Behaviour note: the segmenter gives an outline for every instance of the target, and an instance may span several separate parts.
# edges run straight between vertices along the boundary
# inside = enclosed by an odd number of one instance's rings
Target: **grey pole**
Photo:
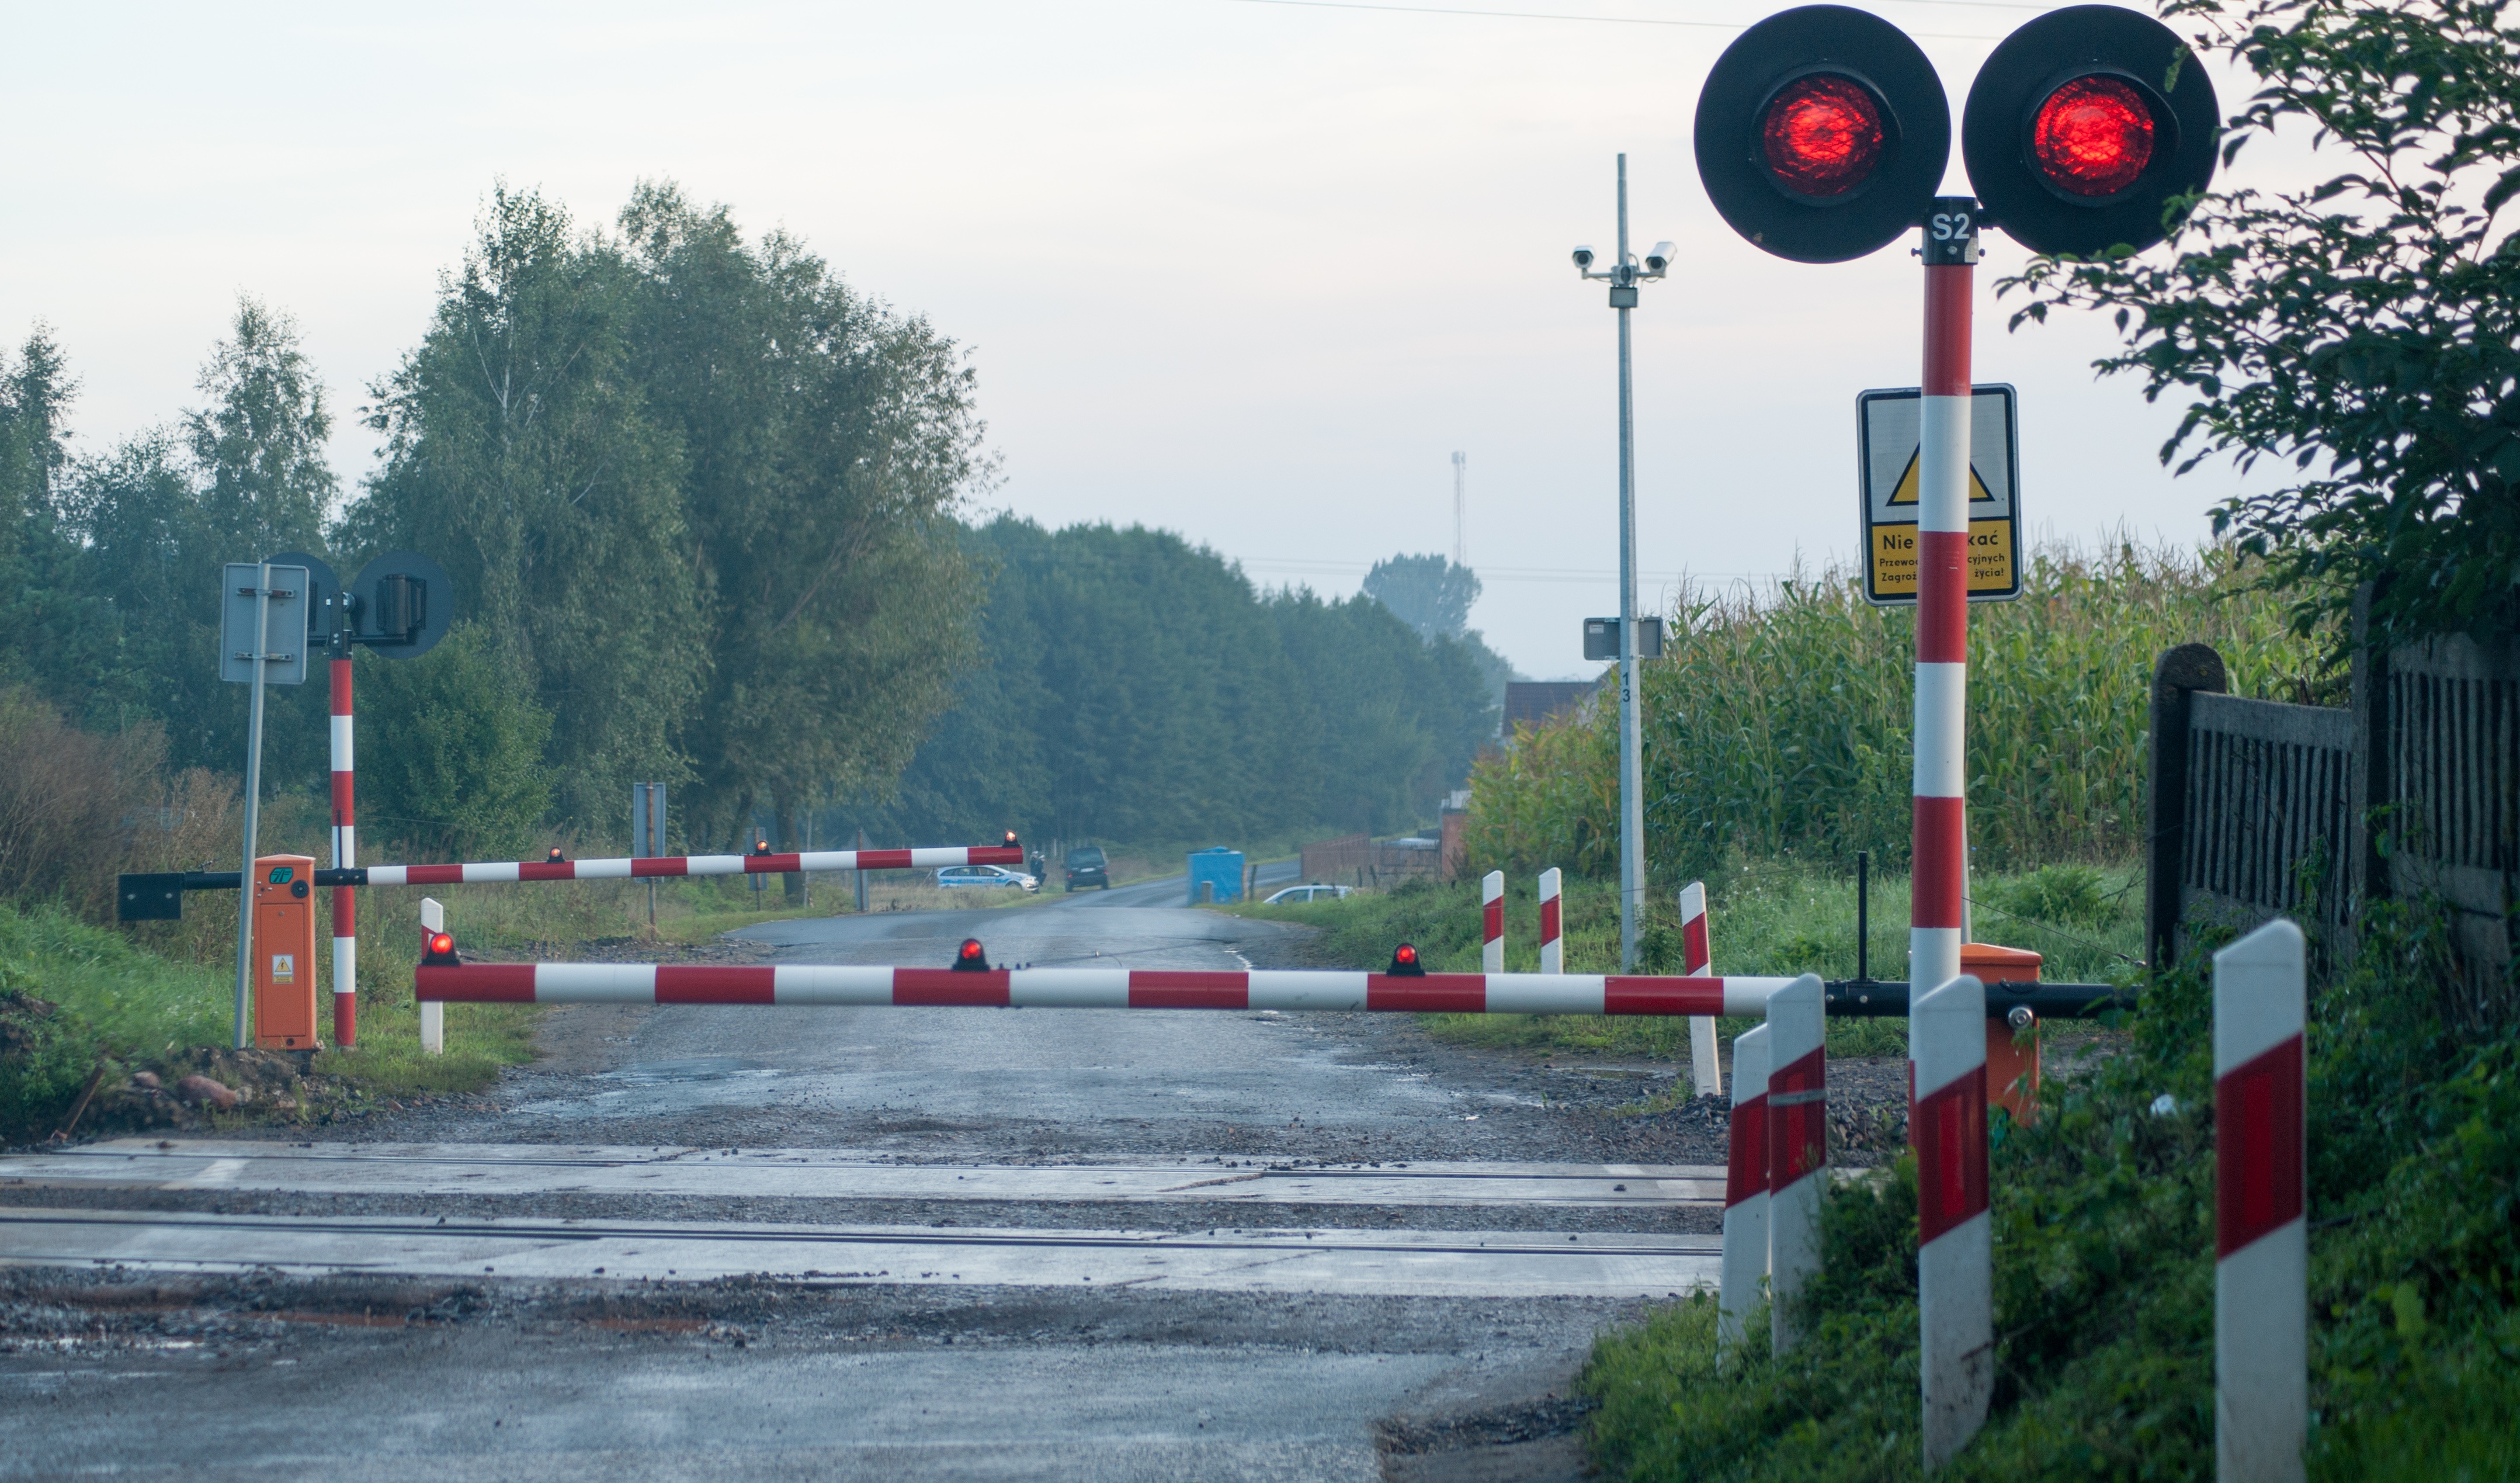
[[[1620,658],[1620,831],[1621,876],[1620,916],[1622,971],[1633,972],[1637,968],[1640,931],[1645,892],[1641,760],[1640,694],[1637,653],[1638,566],[1634,485],[1633,388],[1630,314],[1635,298],[1636,269],[1630,258],[1626,155],[1618,155],[1618,202],[1615,285],[1630,292],[1613,295],[1618,325],[1619,382]]]
[[[257,850],[259,761],[262,733],[267,656],[270,562],[258,564],[252,643],[253,669],[250,694],[240,900],[240,922],[236,971],[234,1050],[247,1049],[254,873]]]

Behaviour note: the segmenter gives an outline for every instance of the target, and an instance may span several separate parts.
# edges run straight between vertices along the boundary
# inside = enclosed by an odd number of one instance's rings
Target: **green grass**
[[[1831,979],[1852,978],[1857,970],[1858,889],[1853,876],[1784,861],[1735,865],[1707,878],[1712,964],[1720,974],[1785,976],[1810,971]],[[2043,978],[2067,982],[2125,982],[2140,947],[2139,871],[2118,867],[2053,866],[2024,873],[1985,876],[1974,882],[1977,939],[2043,953]],[[1434,971],[1477,971],[1480,961],[1480,908],[1474,879],[1276,907],[1240,904],[1216,910],[1319,927],[1314,950],[1327,962],[1350,967],[1382,967],[1399,942],[1414,942]],[[1420,1017],[1432,1033],[1454,1042],[1530,1051],[1685,1059],[1688,1033],[1682,1021],[1638,1017],[1434,1014]],[[1616,972],[1619,953],[1616,887],[1607,880],[1568,879],[1560,912],[1567,971]],[[1904,978],[1908,928],[1908,879],[1876,873],[1870,881],[1869,966],[1875,977]],[[1506,903],[1507,970],[1538,971],[1537,881],[1508,876]],[[1682,971],[1676,890],[1656,886],[1641,937],[1641,970],[1656,974]],[[1905,1020],[1832,1018],[1828,1028],[1830,1054],[1841,1056],[1905,1055]],[[1754,1022],[1727,1019],[1719,1027],[1726,1042]]]

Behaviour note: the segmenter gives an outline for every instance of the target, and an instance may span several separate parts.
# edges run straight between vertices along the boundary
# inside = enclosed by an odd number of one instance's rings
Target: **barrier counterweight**
[[[1952,1461],[1982,1426],[1989,1412],[1993,1385],[1991,1226],[1988,1186],[1988,1122],[1985,988],[1976,977],[1962,975],[1918,998],[1910,1020],[1912,1096],[1909,1122],[1917,1174],[1921,1416],[1923,1462],[1929,1472]]]
[[[1745,1338],[1747,1318],[1763,1297],[1762,1284],[1767,1276],[1770,1244],[1766,1117],[1770,1066],[1768,1026],[1760,1025],[1737,1036],[1733,1044],[1733,1085],[1725,1209],[1723,1214],[1719,1340],[1728,1346]]]
[[[2305,1060],[2305,938],[2295,923],[2278,919],[2214,955],[2214,1044],[2216,1086],[2216,1475],[2225,1483],[2295,1483],[2306,1475],[2302,1454],[2308,1421]]]
[[[1702,882],[1693,881],[1683,887],[1680,894],[1685,972],[1693,975],[1711,974],[1711,937],[1707,917],[1705,891]],[[1697,1096],[1721,1096],[1723,1089],[1715,1019],[1705,1016],[1692,1017],[1690,1024],[1691,1066],[1694,1089]]]
[[[366,868],[364,883],[372,886],[675,877],[843,871],[925,870],[968,865],[1022,866],[1024,859],[1020,845],[669,857],[382,866]]]
[[[724,966],[622,964],[422,965],[415,972],[420,1002],[894,1006],[1561,1013],[1622,1015],[1760,1014],[1770,995],[1795,981],[1779,977],[1689,978],[1667,976],[1430,973],[1420,976],[1313,970],[1226,971],[1063,968],[975,971],[891,966]]]

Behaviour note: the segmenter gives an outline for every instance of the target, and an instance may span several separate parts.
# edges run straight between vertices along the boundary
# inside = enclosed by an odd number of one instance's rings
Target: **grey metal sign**
[[[257,583],[262,567],[257,563],[229,563],[223,566],[220,678],[228,682],[250,683],[255,677],[257,655],[266,684],[292,685],[304,683],[307,666],[310,571],[301,565],[269,566],[271,594],[261,636],[256,637]]]

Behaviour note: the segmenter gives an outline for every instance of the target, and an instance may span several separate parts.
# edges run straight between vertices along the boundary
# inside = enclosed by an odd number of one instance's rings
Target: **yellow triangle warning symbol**
[[[1918,504],[1919,454],[1912,454],[1888,502],[1891,507]],[[1996,499],[1972,464],[1970,471],[1971,502],[1992,502]]]

